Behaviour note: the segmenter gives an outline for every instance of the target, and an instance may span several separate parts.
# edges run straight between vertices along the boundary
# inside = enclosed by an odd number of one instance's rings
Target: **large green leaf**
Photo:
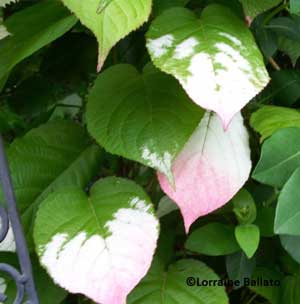
[[[10,36],[0,42],[0,79],[6,76],[13,67],[22,60],[59,37],[69,30],[76,22],[76,18],[70,15],[67,9],[56,0],[47,0],[12,15],[5,23],[6,28],[12,34]]]
[[[197,229],[191,233],[186,242],[185,246],[188,250],[202,254],[214,256],[224,255],[231,254],[240,250],[239,246],[235,239],[234,232],[234,227],[220,223],[210,223]]]
[[[269,79],[262,56],[249,29],[231,10],[224,6],[218,5],[210,5],[203,10],[200,19],[190,10],[182,8],[173,8],[166,11],[154,20],[147,34],[147,47],[154,64],[165,72],[171,74],[177,78],[192,99],[203,108],[217,112],[222,119],[224,127],[227,127],[233,116],[264,88]]]
[[[281,188],[287,181],[300,164],[300,128],[285,128],[287,129],[282,129],[273,134],[270,138],[265,141],[262,147],[262,152],[261,157],[253,173],[252,177],[262,183]]]
[[[171,265],[167,271],[165,271],[164,267],[158,259],[154,259],[151,269],[147,275],[130,295],[128,299],[128,304],[150,304],[154,303],[169,304],[185,303],[194,304],[228,304],[228,299],[223,286],[196,286],[198,281],[199,285],[205,280],[219,280],[218,276],[208,267],[202,262],[190,259],[180,260],[174,264]]]
[[[293,174],[284,186],[280,194],[276,211],[275,222],[274,227],[276,234],[300,235],[300,203],[299,205],[300,197],[300,167]]]
[[[190,102],[185,93],[173,78],[155,69],[151,66],[146,67],[142,75],[134,67],[127,65],[117,65],[103,72],[98,78],[95,85],[90,94],[87,109],[87,115],[88,129],[91,135],[108,151],[139,162],[156,169],[165,174],[172,180],[171,166],[173,161],[191,135],[203,115],[203,111]]]
[[[82,293],[99,303],[107,304],[112,303],[125,303],[127,295],[145,275],[150,267],[158,237],[158,220],[155,218],[151,202],[142,188],[133,182],[125,179],[111,177],[100,180],[91,188],[89,197],[79,187],[69,187],[56,192],[51,195],[41,204],[35,221],[34,238],[37,250],[41,263],[58,284],[73,293]]]
[[[81,1],[83,0],[62,0],[63,2],[71,11],[75,13],[82,23],[94,33],[99,43],[98,70],[100,70],[111,48],[121,39],[134,30],[135,30],[148,20],[151,10],[152,4],[152,0],[115,0],[109,1],[89,0]]]
[[[298,110],[289,108],[274,106],[264,106],[253,114],[252,114],[250,123],[253,128],[261,135],[261,141],[265,140],[268,137],[272,135],[277,131],[284,128],[293,127],[300,127],[300,113]]]
[[[97,171],[101,158],[101,150],[95,146],[89,146],[87,134],[79,125],[68,121],[53,121],[29,132],[23,138],[17,139],[10,145],[7,151],[11,172],[19,210],[21,214],[24,228],[30,238],[34,215],[40,202],[53,191],[67,186],[74,185],[84,188],[90,181]]]
[[[278,5],[283,0],[240,0],[241,4],[242,3],[245,13],[246,16],[250,16],[248,17],[254,18],[258,15]]]

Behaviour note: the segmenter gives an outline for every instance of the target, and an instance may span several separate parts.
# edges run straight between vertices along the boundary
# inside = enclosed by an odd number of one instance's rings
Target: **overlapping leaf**
[[[41,263],[45,267],[56,283],[73,293],[81,293],[102,304],[121,304],[125,303],[127,295],[145,275],[150,267],[158,236],[158,222],[153,213],[151,202],[141,187],[128,180],[117,178],[106,178],[98,182],[90,189],[90,198],[79,188],[70,187],[54,193],[42,203],[38,212],[34,232],[34,237]]]
[[[172,169],[174,177],[174,187],[169,183],[165,175],[159,173],[158,176],[160,184],[163,190],[179,207],[183,216],[186,230],[187,232],[191,225],[196,219],[213,211],[219,208],[228,202],[240,189],[247,180],[249,176],[251,168],[250,150],[248,140],[248,133],[243,123],[243,119],[240,113],[236,114],[227,131],[225,132],[218,117],[215,114],[207,112],[201,122],[183,149],[175,160]]]
[[[147,66],[141,75],[134,67],[127,65],[117,65],[103,72],[98,78],[89,98],[87,109],[87,119],[89,132],[107,151],[139,162],[156,169],[165,174],[172,180],[171,166],[173,161],[198,124],[204,112],[191,102],[175,79],[155,69],[151,66]]]
[[[98,70],[100,70],[110,50],[118,41],[134,30],[135,30],[148,20],[151,10],[152,0],[113,0],[109,1],[91,0],[87,1],[77,0],[62,0],[65,5],[73,12],[74,12],[81,22],[91,30],[95,35],[99,43]]]
[[[240,0],[241,4],[242,3],[245,13],[245,15],[251,17],[251,18],[255,18],[258,15],[276,6],[282,2],[282,0],[262,0],[264,1],[258,0]]]
[[[256,45],[251,33],[244,23],[232,12],[228,8],[218,5],[210,5],[203,10],[200,20],[192,11],[182,8],[173,8],[166,11],[154,20],[147,34],[147,48],[155,65],[167,73],[171,74],[177,78],[191,98],[202,107],[214,111],[221,117],[224,127],[228,126],[233,116],[264,88],[269,81],[261,53]]]

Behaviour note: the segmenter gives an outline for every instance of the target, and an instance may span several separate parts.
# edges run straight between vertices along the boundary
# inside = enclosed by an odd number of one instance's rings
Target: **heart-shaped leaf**
[[[107,151],[134,160],[158,170],[168,176],[169,180],[172,180],[171,164],[197,126],[204,113],[201,109],[189,101],[189,99],[178,83],[172,77],[161,72],[151,66],[146,67],[142,75],[131,65],[117,65],[102,73],[98,78],[89,98],[87,109],[87,119],[89,132]]]
[[[235,236],[238,243],[249,259],[252,258],[258,248],[260,239],[260,232],[259,227],[253,224],[247,224],[245,225],[240,225],[236,226],[235,231]]]
[[[128,180],[117,178],[106,178],[96,183],[91,189],[89,198],[80,188],[68,188],[52,194],[41,205],[36,218],[34,237],[41,263],[45,267],[56,283],[73,293],[80,293],[84,294],[98,303],[105,304],[121,304],[125,303],[127,295],[147,272],[151,264],[158,237],[158,221],[153,214],[151,202],[141,187]]]
[[[222,118],[223,126],[227,127],[233,116],[264,88],[269,81],[269,77],[265,68],[263,58],[248,28],[230,9],[219,5],[211,5],[204,9],[200,19],[192,12],[183,8],[173,8],[166,11],[153,22],[147,35],[147,48],[155,65],[176,77],[193,100],[203,108],[214,111]]]
[[[240,189],[247,180],[249,176],[251,168],[250,150],[248,140],[248,133],[243,123],[243,119],[240,113],[236,114],[227,131],[223,130],[219,119],[215,114],[207,112],[200,124],[174,162],[172,169],[175,183],[175,187],[171,186],[164,174],[158,173],[159,182],[163,190],[170,198],[176,202],[180,209],[184,219],[186,231],[188,231],[191,225],[196,219],[213,211],[219,208],[228,202]]]
[[[282,188],[294,172],[300,165],[300,128],[286,128],[278,131],[265,141],[262,147],[261,157],[253,173],[252,177],[258,181],[275,187]]]
[[[94,33],[99,43],[98,68],[99,72],[109,52],[114,45],[132,31],[135,30],[148,20],[151,10],[152,4],[152,0],[113,0],[109,1],[91,0],[87,1],[77,0],[62,0],[65,5],[80,19],[80,21]]]
[[[300,203],[299,205],[300,197],[300,169],[298,168],[292,175],[283,188],[279,196],[274,225],[275,233],[280,234],[296,235],[300,236]]]
[[[157,303],[172,304],[176,303],[203,304],[208,304],[208,298],[210,304],[228,304],[228,299],[224,287],[216,285],[217,286],[200,286],[202,281],[217,280],[217,281],[221,279],[208,267],[203,263],[199,261],[190,259],[180,260],[169,267],[168,271],[165,271],[164,265],[158,259],[154,259],[152,266],[148,274],[131,294],[128,298],[128,304],[146,304]]]

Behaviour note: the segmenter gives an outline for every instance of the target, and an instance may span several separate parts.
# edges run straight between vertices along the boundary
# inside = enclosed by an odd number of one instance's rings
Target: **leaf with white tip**
[[[232,12],[228,8],[218,5],[211,5],[204,9],[199,20],[193,12],[183,8],[174,8],[166,11],[154,20],[147,34],[147,47],[154,64],[165,72],[175,76],[195,103],[206,109],[215,111],[221,117],[224,127],[227,127],[233,116],[264,88],[270,80],[264,64],[263,58],[250,31],[243,22]]]
[[[107,151],[139,162],[156,169],[165,174],[172,180],[171,165],[174,160],[202,118],[204,111],[192,103],[174,78],[161,72],[152,66],[148,64],[141,75],[132,65],[116,65],[100,74],[90,95],[87,107],[87,122],[89,132]]]
[[[99,43],[98,68],[99,72],[112,47],[120,40],[130,33],[130,32],[135,30],[148,20],[151,10],[152,4],[152,0],[91,0],[87,1],[77,0],[62,0],[65,5],[80,19],[80,21],[94,33]]]
[[[0,7],[4,7],[10,4],[18,2],[20,0],[0,0]]]
[[[1,243],[0,241],[0,252],[15,252],[16,248],[14,237],[14,236],[11,225],[9,225],[9,229],[7,234],[5,238]],[[2,221],[0,216],[0,232],[2,228]]]
[[[81,293],[101,304],[124,304],[128,294],[146,274],[151,264],[158,237],[159,223],[154,215],[151,202],[141,187],[128,180],[117,178],[105,178],[96,183],[91,189],[89,198],[80,188],[70,188],[54,193],[43,202],[37,214],[34,232],[34,237],[41,263],[47,270],[56,283],[73,293]]]
[[[250,174],[251,166],[250,151],[247,131],[243,123],[243,119],[240,113],[236,114],[231,123],[227,131],[223,130],[221,123],[217,115],[207,112],[196,130],[184,148],[174,162],[172,167],[175,183],[175,189],[170,185],[166,177],[162,174],[158,173],[159,182],[163,190],[170,198],[176,202],[180,209],[184,219],[186,231],[188,231],[192,223],[201,216],[203,216],[219,208],[225,204],[237,193],[247,180]]]

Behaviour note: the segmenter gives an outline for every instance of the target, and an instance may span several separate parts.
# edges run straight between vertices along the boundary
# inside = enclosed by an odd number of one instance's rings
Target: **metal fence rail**
[[[16,282],[17,292],[14,302],[14,304],[21,304],[26,299],[26,304],[38,304],[39,302],[34,283],[31,264],[29,254],[24,235],[18,211],[12,183],[7,160],[5,154],[3,142],[1,134],[0,135],[0,180],[2,185],[3,193],[6,204],[6,208],[0,204],[0,217],[1,221],[0,234],[0,243],[4,240],[8,232],[9,226],[10,224],[12,228],[16,245],[16,252],[18,256],[21,272],[9,265],[0,262],[0,271],[4,272],[10,276]],[[5,303],[6,297],[5,295],[0,293],[0,301]]]

